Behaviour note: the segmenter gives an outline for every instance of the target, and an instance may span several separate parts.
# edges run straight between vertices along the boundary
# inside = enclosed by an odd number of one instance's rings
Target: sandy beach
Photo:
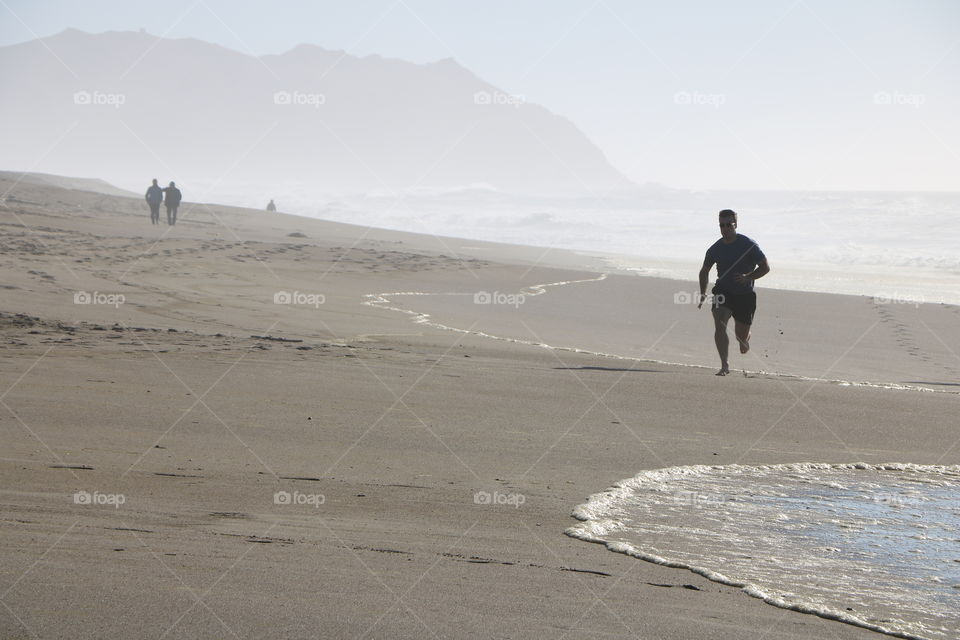
[[[151,226],[143,198],[67,189],[4,176],[1,180],[0,413],[0,638],[425,638],[869,638],[874,632],[775,607],[686,571],[646,563],[563,535],[573,508],[591,495],[644,469],[697,464],[839,462],[959,464],[960,307],[885,303],[868,298],[762,289],[751,354],[731,357],[734,375],[719,379],[709,311],[683,301],[697,284],[604,272],[600,256],[380,230],[212,204],[184,203],[177,226]]]

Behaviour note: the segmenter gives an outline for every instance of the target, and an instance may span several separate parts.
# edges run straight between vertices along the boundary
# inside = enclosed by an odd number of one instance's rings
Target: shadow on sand
[[[588,370],[614,372],[625,372],[648,373],[670,373],[665,371],[658,370],[631,368],[622,368],[593,366],[582,366],[580,367],[554,367],[555,370]]]
[[[907,384],[929,385],[940,386],[947,386],[960,387],[960,383],[954,382],[948,382],[926,381],[907,381]]]

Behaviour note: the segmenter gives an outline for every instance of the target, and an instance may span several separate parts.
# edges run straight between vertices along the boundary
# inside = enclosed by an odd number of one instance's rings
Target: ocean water
[[[775,605],[853,624],[898,637],[935,639],[960,638],[960,466],[925,466],[897,463],[881,465],[806,463],[764,466],[692,466],[646,471],[590,498],[572,514],[582,521],[565,532],[576,538],[605,544],[609,549],[663,565],[686,568],[715,581],[743,588],[748,593]]]
[[[736,209],[740,218],[739,230],[757,241],[767,254],[774,271],[757,286],[871,296],[897,303],[960,303],[960,255],[955,246],[960,234],[960,193],[726,191],[694,192],[650,187],[627,194],[575,198],[517,197],[483,186],[445,190],[414,190],[398,194],[334,195],[316,192],[310,185],[292,184],[218,186],[210,191],[198,185],[198,198],[260,208],[272,197],[283,212],[349,223],[438,235],[574,250],[594,256],[605,256],[611,268],[641,274],[695,281],[706,248],[719,237],[716,212],[722,208]]]

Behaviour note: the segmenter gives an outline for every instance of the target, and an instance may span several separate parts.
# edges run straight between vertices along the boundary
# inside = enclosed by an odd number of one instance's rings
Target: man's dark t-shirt
[[[718,276],[716,283],[719,289],[731,294],[749,293],[753,291],[753,281],[751,280],[744,284],[736,281],[736,274],[752,272],[766,257],[758,245],[746,235],[738,234],[733,243],[725,244],[722,238],[717,241],[707,250],[705,259],[709,266],[717,264]]]
[[[157,185],[151,185],[147,190],[145,196],[147,202],[151,204],[159,204],[163,199],[163,190]]]
[[[167,187],[163,189],[165,196],[164,203],[166,207],[178,207],[182,199],[182,193],[177,187]]]

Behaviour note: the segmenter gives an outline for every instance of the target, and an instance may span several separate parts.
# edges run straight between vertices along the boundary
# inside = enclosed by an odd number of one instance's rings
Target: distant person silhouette
[[[277,208],[272,198],[265,209],[269,212],[276,212]]]
[[[148,204],[150,209],[151,223],[154,224],[159,224],[160,209],[160,205],[163,200],[163,190],[158,185],[157,179],[153,179],[152,184],[147,190],[145,195],[145,199]]]
[[[176,225],[177,210],[182,199],[182,192],[176,187],[175,182],[171,181],[168,186],[162,190],[164,194],[164,203],[166,208],[168,225]]]

